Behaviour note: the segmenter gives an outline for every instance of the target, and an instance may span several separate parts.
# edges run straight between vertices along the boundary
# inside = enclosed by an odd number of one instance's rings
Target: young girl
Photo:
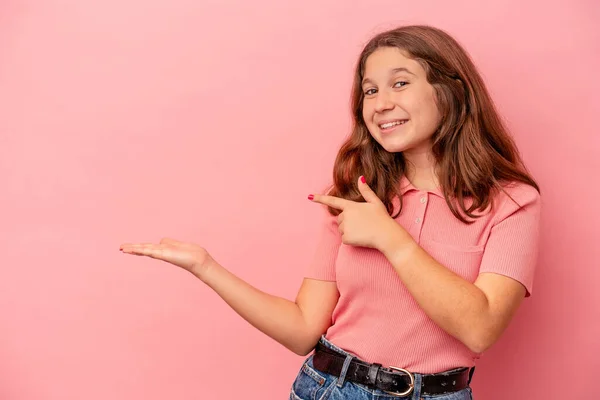
[[[357,63],[352,94],[353,132],[340,150],[335,164],[333,186],[327,195],[309,195],[309,200],[326,206],[327,210],[314,260],[309,266],[295,302],[263,293],[230,273],[198,245],[164,238],[159,244],[122,244],[122,252],[160,259],[189,270],[222,297],[245,320],[297,354],[308,355],[291,388],[290,400],[358,399],[472,399],[470,384],[476,359],[500,337],[522,301],[531,293],[538,242],[540,204],[539,187],[527,172],[475,66],[460,45],[444,31],[426,26],[405,26],[376,35],[364,48]]]

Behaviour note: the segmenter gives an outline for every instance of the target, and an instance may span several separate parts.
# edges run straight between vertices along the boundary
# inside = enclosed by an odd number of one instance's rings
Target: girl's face
[[[362,112],[363,118],[370,133],[377,142],[388,152],[402,152],[406,155],[430,152],[432,144],[431,138],[440,124],[440,115],[436,104],[434,88],[427,81],[425,71],[418,62],[407,57],[396,47],[382,47],[373,52],[366,60],[362,86],[364,99]]]

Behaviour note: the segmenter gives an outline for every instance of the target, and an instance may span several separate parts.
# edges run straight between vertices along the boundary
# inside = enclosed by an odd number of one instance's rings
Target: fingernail
[[[309,196],[308,194],[308,199],[311,200],[315,199],[314,198],[314,195],[310,194]]]
[[[366,180],[364,176],[361,176],[360,178],[362,183],[366,183]]]

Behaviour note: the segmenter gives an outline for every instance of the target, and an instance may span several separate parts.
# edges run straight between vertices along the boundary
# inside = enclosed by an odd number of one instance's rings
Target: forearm
[[[494,332],[498,331],[492,324],[489,302],[484,292],[476,286],[437,262],[413,240],[408,247],[406,237],[400,237],[392,235],[390,243],[381,250],[400,277],[405,286],[422,309],[432,320],[446,332],[459,340],[475,352],[482,352],[495,341]]]
[[[311,331],[303,316],[301,308],[295,302],[263,292],[254,287],[232,273],[216,262],[212,262],[201,274],[193,273],[217,293],[232,309],[253,326],[295,353],[302,355],[307,354],[314,346],[320,335]]]

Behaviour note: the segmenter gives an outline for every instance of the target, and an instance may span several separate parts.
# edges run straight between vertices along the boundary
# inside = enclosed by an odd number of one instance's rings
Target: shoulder
[[[523,213],[529,213],[533,215],[538,215],[541,208],[541,198],[540,194],[536,188],[523,182],[514,181],[502,184],[502,190],[498,190],[494,197],[494,207],[493,211],[496,221],[502,220],[519,211]]]

